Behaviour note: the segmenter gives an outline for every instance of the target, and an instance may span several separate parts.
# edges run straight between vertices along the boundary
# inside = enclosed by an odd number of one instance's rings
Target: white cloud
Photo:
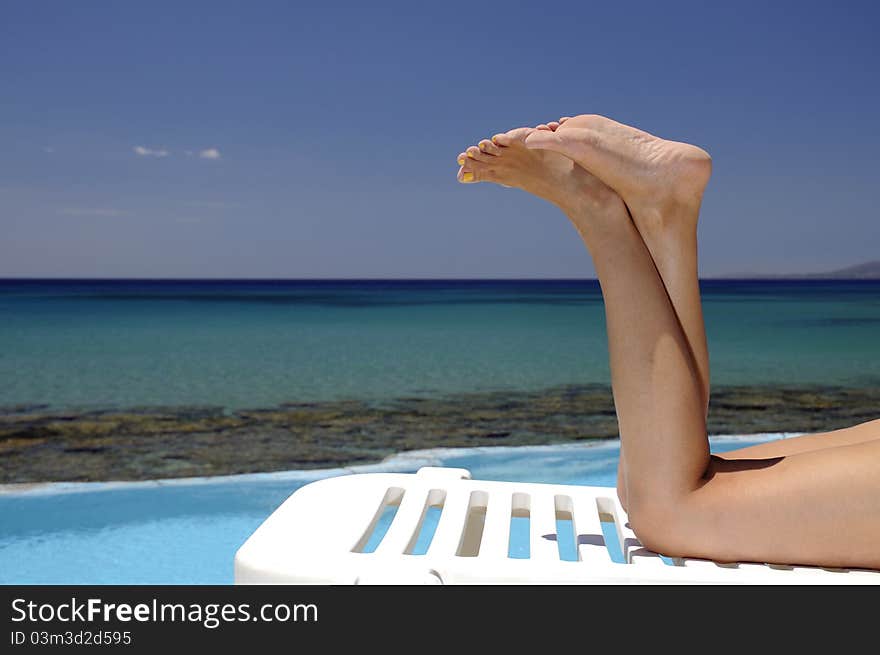
[[[46,146],[47,147],[43,147],[43,151],[47,153],[54,153],[55,151],[56,150],[52,147]]]
[[[164,148],[149,148],[141,145],[133,146],[133,152],[137,155],[143,157],[151,157],[162,158],[171,156],[172,152]],[[202,159],[214,160],[218,160],[222,158],[221,152],[216,148],[207,148],[198,151],[190,150],[183,150],[182,153],[187,157],[193,157],[197,156]]]
[[[163,149],[152,149],[141,146],[134,146],[133,151],[139,156],[148,156],[160,158],[166,157],[170,155],[170,151]]]
[[[63,208],[58,211],[58,213],[63,215],[83,217],[83,216],[106,217],[120,217],[129,214],[125,211],[111,208]]]
[[[209,209],[226,209],[238,207],[240,203],[220,201],[189,201],[184,204],[189,207]]]

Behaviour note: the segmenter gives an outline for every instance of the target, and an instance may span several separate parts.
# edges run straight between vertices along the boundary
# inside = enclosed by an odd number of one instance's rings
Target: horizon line
[[[48,276],[0,276],[0,282],[34,282],[67,281],[98,282],[122,282],[131,281],[154,282],[424,282],[501,282],[582,281],[599,282],[597,277],[276,277],[101,277],[79,276],[66,277]],[[880,278],[860,277],[842,277],[820,274],[765,274],[763,275],[732,275],[698,276],[699,281],[811,281],[822,280],[845,281],[878,281]]]

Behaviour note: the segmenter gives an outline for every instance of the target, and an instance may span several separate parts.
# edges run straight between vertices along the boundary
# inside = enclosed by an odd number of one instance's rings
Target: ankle
[[[650,205],[637,207],[633,211],[633,219],[640,234],[647,244],[655,244],[662,247],[675,247],[682,242],[696,242],[696,237],[700,206],[700,202],[680,202],[675,199],[668,198],[661,202]]]
[[[567,202],[557,204],[582,235],[587,234],[603,239],[614,239],[625,237],[634,227],[627,208],[618,195],[609,189],[607,193],[577,194],[567,197]]]
[[[631,217],[628,207],[617,193],[603,184],[601,187],[592,186],[580,189],[569,196],[569,206],[564,210],[570,216],[588,217],[591,221],[607,223],[609,227],[618,226],[622,223],[630,221]]]

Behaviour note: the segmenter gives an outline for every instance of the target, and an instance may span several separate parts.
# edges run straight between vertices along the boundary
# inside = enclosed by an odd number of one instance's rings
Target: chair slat
[[[546,494],[532,495],[530,503],[530,559],[542,559],[559,560],[558,537],[557,532],[555,502],[553,495]]]
[[[447,493],[444,509],[441,515],[433,538],[426,555],[431,556],[450,556],[455,554],[461,540],[466,520],[470,495],[469,490],[462,485],[451,485]]]
[[[612,561],[610,554],[605,544],[605,540],[598,514],[595,497],[573,497],[573,528],[577,545],[578,553],[580,561],[592,562],[596,561],[604,563]]]
[[[496,491],[490,494],[485,521],[482,544],[479,553],[479,557],[487,557],[496,558],[508,556],[510,544],[511,498],[511,492]]]
[[[388,554],[397,555],[402,554],[413,538],[424,510],[427,497],[427,489],[414,486],[407,489],[390,527],[376,549],[376,553],[382,555]]]
[[[700,568],[715,571],[720,568],[722,569],[726,568],[715,563],[709,560],[702,559],[682,558],[682,565],[688,568]],[[733,570],[732,566],[729,570]]]

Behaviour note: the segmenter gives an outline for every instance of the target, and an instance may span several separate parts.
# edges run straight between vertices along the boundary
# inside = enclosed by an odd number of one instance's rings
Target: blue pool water
[[[232,582],[234,553],[261,522],[299,486],[322,477],[353,472],[376,471],[413,472],[425,464],[469,468],[474,479],[614,486],[620,445],[611,441],[592,444],[506,448],[453,449],[405,453],[378,465],[341,469],[233,476],[227,478],[126,483],[52,484],[17,493],[0,493],[0,584],[226,584]],[[711,440],[713,453],[734,449],[787,435],[762,435],[745,437],[716,437]],[[521,556],[513,546],[511,556]]]

